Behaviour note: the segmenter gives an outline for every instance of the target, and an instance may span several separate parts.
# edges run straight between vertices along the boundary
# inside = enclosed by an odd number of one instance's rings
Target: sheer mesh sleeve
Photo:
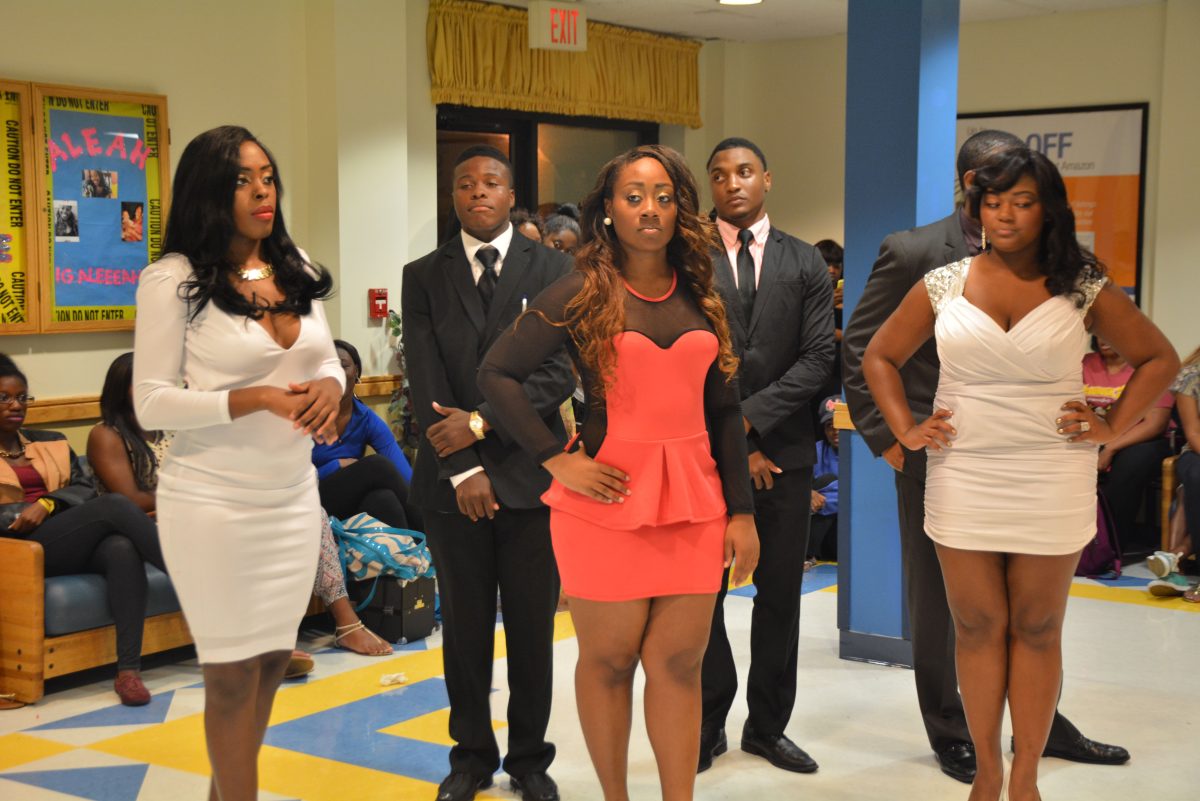
[[[524,390],[523,383],[557,350],[569,341],[569,332],[563,323],[565,305],[579,292],[583,282],[582,274],[571,273],[551,284],[532,301],[527,312],[497,339],[485,358],[478,372],[478,385],[494,413],[513,438],[541,463],[561,451],[562,445],[540,416]]]
[[[727,382],[715,360],[706,377],[704,392],[705,412],[708,424],[711,449],[721,480],[728,514],[754,513],[754,509],[748,464],[748,452],[737,380]]]

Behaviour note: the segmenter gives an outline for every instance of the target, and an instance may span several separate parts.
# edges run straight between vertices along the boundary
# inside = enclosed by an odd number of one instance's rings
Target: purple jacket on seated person
[[[351,418],[339,440],[331,445],[318,444],[313,447],[311,459],[317,468],[318,477],[324,479],[340,468],[339,459],[362,459],[367,445],[393,463],[400,472],[406,482],[411,482],[412,468],[399,446],[388,424],[361,401],[355,397]]]

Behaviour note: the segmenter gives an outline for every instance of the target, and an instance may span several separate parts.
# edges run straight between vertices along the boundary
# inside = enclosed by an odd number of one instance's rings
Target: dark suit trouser
[[[459,513],[424,512],[429,544],[437,573],[443,622],[443,655],[446,685],[450,701],[449,733],[456,743],[450,754],[451,771],[468,773],[478,777],[491,776],[500,766],[500,755],[493,731],[490,702],[498,588],[501,600],[506,641],[510,697],[507,712],[509,738],[503,769],[516,778],[548,769],[556,750],[545,738],[551,707],[554,614],[558,603],[559,583],[549,535],[549,510],[544,508],[529,510],[500,509],[493,520],[484,519],[474,523]]]
[[[971,742],[957,682],[955,659],[955,635],[946,595],[944,580],[934,544],[924,531],[924,482],[901,473],[895,473],[900,528],[902,559],[918,703],[931,747],[937,752],[956,743]],[[1068,720],[1056,711],[1047,745],[1066,747],[1078,732]]]
[[[808,541],[812,478],[812,468],[796,468],[775,476],[773,489],[754,491],[755,520],[761,547],[759,562],[754,574],[755,589],[751,628],[751,659],[747,685],[749,723],[760,735],[782,735],[790,719],[796,695],[801,586]],[[728,581],[727,570],[715,607],[712,629],[702,668],[703,724],[722,728],[737,693],[737,671],[724,622],[723,607]]]

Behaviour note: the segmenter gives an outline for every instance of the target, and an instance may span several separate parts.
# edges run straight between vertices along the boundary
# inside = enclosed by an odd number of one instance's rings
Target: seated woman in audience
[[[1143,419],[1131,429],[1102,447],[1099,454],[1100,490],[1108,501],[1123,553],[1144,553],[1155,549],[1137,529],[1136,519],[1149,482],[1160,473],[1162,461],[1170,455],[1170,445],[1163,435],[1167,428],[1174,400],[1168,391]],[[1083,362],[1083,376],[1087,404],[1101,414],[1120,397],[1134,369],[1107,343],[1096,337],[1093,342],[1093,351],[1085,356]]]
[[[1185,440],[1185,447],[1175,464],[1176,475],[1181,485],[1182,501],[1172,521],[1172,540],[1167,551],[1159,551],[1147,558],[1147,567],[1160,578],[1153,584],[1166,583],[1166,589],[1173,587],[1178,591],[1169,594],[1183,593],[1186,600],[1200,602],[1200,588],[1195,587],[1179,574],[1181,560],[1196,552],[1196,546],[1200,540],[1200,409],[1200,347],[1186,359],[1176,381],[1171,385]]]
[[[577,220],[565,214],[558,213],[551,216],[544,222],[542,243],[547,246],[564,252],[570,255],[574,253],[578,246],[581,235],[581,229]]]
[[[514,208],[510,214],[510,221],[516,231],[534,241],[541,242],[543,235],[541,221],[524,208]]]
[[[144,562],[166,571],[154,522],[131,500],[118,494],[97,498],[92,481],[62,433],[22,428],[30,400],[26,378],[10,358],[0,355],[0,527],[4,536],[40,542],[44,551],[44,568],[46,577],[93,572],[106,577],[109,604],[116,630],[118,672],[114,688],[123,704],[133,706],[148,704],[151,697],[139,674],[147,587]]]
[[[155,495],[158,467],[170,445],[170,436],[163,432],[143,430],[136,417],[132,402],[132,379],[133,353],[129,352],[115,358],[108,370],[100,398],[101,421],[88,434],[87,455],[96,479],[96,492],[101,495],[113,493],[129,498],[144,512],[151,516],[155,514]]]
[[[337,419],[338,440],[331,445],[317,444],[311,455],[318,472],[321,504],[330,516],[345,519],[360,513],[366,513],[390,526],[407,529],[422,525],[416,509],[405,506],[412,470],[387,424],[354,395],[354,387],[360,380],[362,364],[358,350],[347,341],[334,340],[335,348],[346,374],[346,385]],[[326,526],[322,539],[322,548],[315,593],[324,601],[335,621],[335,644],[364,655],[384,655],[392,653],[391,646],[362,625],[346,595],[345,579],[331,531]],[[368,444],[376,452],[365,457]]]

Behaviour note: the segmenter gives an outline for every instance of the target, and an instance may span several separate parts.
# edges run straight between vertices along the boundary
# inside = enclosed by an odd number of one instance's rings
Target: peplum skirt
[[[674,439],[646,441],[625,439],[609,434],[594,458],[627,472],[631,492],[624,503],[604,503],[577,493],[555,481],[541,499],[551,508],[550,525],[554,551],[565,593],[570,597],[613,602],[682,594],[715,594],[720,589],[727,515],[721,484],[711,453],[707,432]]]

